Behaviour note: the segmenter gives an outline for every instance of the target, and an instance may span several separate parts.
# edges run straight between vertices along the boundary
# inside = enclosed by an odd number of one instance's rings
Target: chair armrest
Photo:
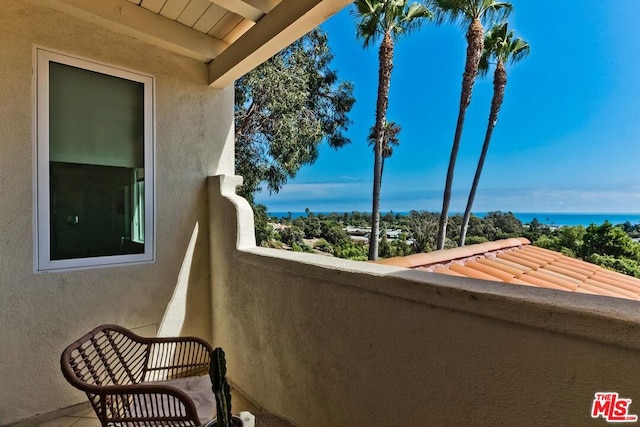
[[[138,425],[126,423],[141,423],[154,421],[159,425],[178,425],[182,426],[187,425],[199,426],[200,422],[196,407],[193,402],[185,392],[175,387],[162,384],[138,384],[136,385],[99,387],[96,393],[99,397],[97,415],[103,422],[103,426],[107,423],[122,423],[119,425]]]

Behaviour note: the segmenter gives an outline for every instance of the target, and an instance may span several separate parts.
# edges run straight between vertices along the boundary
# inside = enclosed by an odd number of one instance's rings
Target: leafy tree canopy
[[[244,186],[238,193],[252,202],[254,194],[264,182],[270,192],[276,192],[306,164],[311,164],[317,159],[319,144],[325,139],[331,147],[338,148],[350,142],[343,133],[351,122],[347,116],[354,103],[352,83],[340,81],[336,72],[330,66],[332,58],[325,33],[316,29],[241,78],[236,83],[235,111],[236,172],[244,177]]]
[[[607,221],[601,225],[590,225],[586,230],[583,237],[583,245],[579,255],[586,257],[595,254],[616,257],[625,257],[638,259],[639,249],[637,244],[627,234],[622,227],[614,226]]]

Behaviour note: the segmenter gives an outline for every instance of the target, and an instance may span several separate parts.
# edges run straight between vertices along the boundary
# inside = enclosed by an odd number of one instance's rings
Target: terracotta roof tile
[[[568,280],[565,280],[550,273],[544,270],[540,269],[541,270],[534,270],[528,273],[529,276],[538,278],[554,284],[559,286],[567,290],[574,291],[579,287],[579,283],[575,283]]]
[[[506,261],[502,263],[495,259],[486,258],[482,258],[476,261],[476,262],[487,266],[504,272],[517,277],[525,272],[531,270],[527,268],[526,269],[518,268],[511,266]]]
[[[401,257],[395,257],[377,261],[382,264],[412,268],[449,262],[459,259],[464,259],[472,256],[500,250],[504,249],[508,249],[530,243],[527,239],[521,238],[516,239],[509,239],[449,249],[417,254]]]
[[[524,275],[520,280],[525,281],[523,282],[529,283],[538,287],[553,289],[562,290],[566,291],[568,289],[552,282],[542,279],[528,275]]]
[[[456,276],[509,283],[513,285],[531,286],[605,296],[640,300],[640,279],[605,269],[599,266],[547,249],[532,246],[527,239],[519,238],[484,243],[457,248],[393,258],[378,261],[379,263]]]
[[[587,279],[591,276],[591,273],[584,271],[580,272],[573,269],[569,269],[558,263],[554,263],[556,264],[551,264],[546,267],[548,271],[549,270],[560,274],[569,277],[573,278],[580,281],[583,281]]]
[[[628,298],[633,299],[637,299],[638,295],[637,290],[631,290],[623,288],[615,284],[610,284],[605,282],[587,279],[584,283],[585,284],[596,287],[599,289],[603,289],[620,295],[623,295]]]
[[[499,255],[498,254],[498,258],[513,262],[513,263],[522,265],[530,268],[531,269],[536,269],[540,267],[540,264],[534,261],[525,258],[516,254],[508,253],[504,253]]]
[[[498,278],[478,270],[468,267],[464,265],[456,264],[452,264],[449,269],[458,273],[462,274],[467,277],[478,279],[489,280],[494,281]]]
[[[482,272],[492,276],[495,281],[496,278],[502,281],[509,282],[517,276],[515,275],[520,275],[518,273],[514,273],[507,271],[475,261],[471,261],[466,264],[469,268],[475,269]]]
[[[442,268],[434,272],[438,273],[455,276],[460,277],[466,277],[464,274],[458,273],[447,268]]]
[[[595,286],[591,284],[587,283],[585,283],[580,286],[581,289],[585,289],[590,290],[595,293],[599,295],[625,298],[625,296],[624,295],[599,286]]]
[[[501,258],[496,257],[495,262],[499,264],[502,264],[508,267],[519,270],[523,273],[525,273],[528,271],[532,270],[532,268]]]

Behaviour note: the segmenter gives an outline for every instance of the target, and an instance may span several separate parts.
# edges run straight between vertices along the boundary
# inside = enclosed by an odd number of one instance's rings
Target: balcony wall
[[[219,90],[209,89],[206,65],[50,9],[19,0],[0,0],[0,209],[0,426],[86,401],[86,395],[74,389],[64,380],[59,367],[60,355],[66,346],[100,323],[116,323],[129,328],[142,328],[152,334],[191,334],[210,339],[211,330],[207,193],[206,178],[214,173],[227,173],[233,170],[233,88]],[[40,274],[34,274],[33,220],[34,169],[34,45],[76,56],[153,75],[155,79],[156,145],[156,263]]]
[[[216,177],[210,180],[211,231],[224,222],[226,231],[211,239],[214,342],[227,350],[230,378],[241,390],[266,409],[287,416],[303,427],[325,427],[331,425],[511,425],[603,425],[603,419],[593,420],[590,413],[595,391],[617,391],[624,398],[639,399],[631,404],[631,413],[640,415],[640,313],[636,302],[466,279],[298,253],[252,247],[252,223],[246,202],[233,194],[234,178]]]

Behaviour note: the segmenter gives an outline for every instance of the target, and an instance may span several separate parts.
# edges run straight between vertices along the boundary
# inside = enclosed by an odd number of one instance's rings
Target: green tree
[[[336,245],[342,241],[349,240],[349,235],[339,226],[335,224],[326,224],[328,225],[322,224],[325,225],[322,230],[322,236],[325,240],[333,245]]]
[[[562,227],[558,230],[558,234],[557,238],[558,246],[557,250],[568,256],[577,257],[583,246],[583,242],[586,231],[583,226],[574,226],[572,227]]]
[[[305,245],[303,240],[304,236],[304,233],[301,228],[294,225],[280,230],[281,241],[286,244],[293,248],[296,245],[301,247]]]
[[[334,249],[333,245],[328,242],[324,239],[320,238],[313,246],[313,249],[315,249],[332,255],[334,253]]]
[[[384,227],[382,230],[382,236],[380,240],[379,249],[379,256],[382,258],[388,258],[394,255],[393,254],[393,253],[391,245],[388,240],[387,235],[387,231]]]
[[[254,214],[254,221],[255,227],[256,241],[257,245],[262,246],[267,246],[274,237],[274,231],[273,227],[269,221],[267,213],[267,209],[265,205],[259,204],[253,206]]]
[[[392,252],[391,256],[405,256],[409,255],[413,253],[413,247],[408,243],[407,238],[407,234],[403,232],[400,236],[400,238],[396,240],[391,243],[391,252]]]
[[[358,242],[354,242],[350,240],[343,240],[337,244],[334,248],[334,255],[339,258],[361,261],[367,260],[366,249],[364,244]]]
[[[277,192],[288,179],[295,176],[303,165],[312,163],[317,159],[319,144],[325,139],[331,147],[338,148],[350,142],[343,134],[351,123],[347,116],[354,102],[351,83],[340,81],[336,72],[331,66],[332,55],[328,46],[326,34],[317,29],[312,31],[235,82],[235,108],[236,172],[244,177],[244,184],[238,193],[251,201],[264,182],[270,192]]]
[[[470,235],[467,239],[467,242],[470,244],[478,244],[488,242],[488,240],[486,237],[478,236],[474,236]]]
[[[619,258],[607,255],[601,255],[596,253],[587,257],[586,261],[590,262],[615,271],[635,277],[640,278],[640,263],[635,260],[623,257]]]
[[[318,217],[307,209],[307,217],[302,219],[303,224],[302,228],[306,238],[316,238],[322,236],[321,223]]]
[[[489,240],[493,240],[514,237],[519,237],[523,234],[524,230],[522,223],[514,214],[510,212],[505,213],[498,211],[493,212],[489,212],[484,219],[485,225],[485,235]]]
[[[364,48],[368,47],[381,38],[379,50],[379,65],[378,84],[374,132],[374,168],[371,230],[368,259],[375,260],[378,256],[378,249],[380,206],[380,190],[382,170],[382,152],[391,74],[393,66],[393,59],[395,39],[399,36],[418,26],[424,18],[429,18],[433,15],[425,6],[418,3],[410,3],[406,0],[355,0],[355,13],[357,24],[357,35],[363,42]]]
[[[639,245],[632,240],[622,227],[614,226],[606,220],[602,225],[598,226],[593,224],[588,227],[584,233],[582,249],[579,255],[584,258],[588,258],[592,254],[606,255],[618,258],[624,257],[638,260],[640,251],[638,250]]]
[[[483,220],[477,216],[472,214],[469,221],[468,229],[468,233],[469,237],[484,237]]]
[[[411,211],[409,215],[409,227],[411,231],[411,237],[413,240],[413,250],[415,253],[430,252],[435,248],[435,233],[437,229],[437,221],[435,217],[429,213],[423,212]]]
[[[436,15],[439,22],[448,20],[454,22],[461,23],[468,26],[466,35],[467,43],[465,70],[463,75],[462,86],[458,117],[452,147],[443,197],[443,204],[440,216],[437,244],[437,249],[444,249],[445,243],[449,208],[456,161],[463,130],[466,112],[471,100],[473,88],[484,46],[484,29],[481,21],[496,18],[505,20],[513,7],[510,3],[493,0],[432,0],[438,10]]]
[[[479,65],[479,75],[484,76],[488,72],[490,61],[496,61],[493,84],[494,90],[484,142],[469,195],[461,227],[459,246],[464,246],[472,208],[492,136],[504,98],[504,93],[507,82],[507,74],[505,65],[508,61],[512,64],[519,62],[529,54],[530,48],[528,44],[520,38],[514,38],[514,31],[508,31],[508,25],[506,22],[494,26],[487,34],[484,40],[484,50]]]
[[[586,231],[583,226],[565,226],[559,228],[551,234],[541,234],[534,240],[534,245],[560,252],[568,256],[576,258],[583,253],[583,241]]]

